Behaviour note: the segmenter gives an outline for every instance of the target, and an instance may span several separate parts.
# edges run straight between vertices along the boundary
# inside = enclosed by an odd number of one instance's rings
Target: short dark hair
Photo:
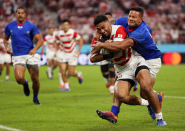
[[[112,14],[110,13],[105,13],[105,15],[109,15],[112,16]]]
[[[140,13],[143,17],[144,11],[145,10],[141,7],[137,6],[133,7],[131,7],[130,11],[133,10],[139,12],[140,12]]]
[[[19,9],[23,9],[26,14],[26,9],[23,7],[19,7],[16,9],[16,13],[17,13]]]
[[[108,21],[108,18],[104,15],[98,15],[96,18],[95,16],[94,23],[95,26],[98,24],[105,21]]]
[[[62,24],[66,22],[68,22],[70,25],[70,21],[68,19],[64,19],[61,21],[61,25]]]

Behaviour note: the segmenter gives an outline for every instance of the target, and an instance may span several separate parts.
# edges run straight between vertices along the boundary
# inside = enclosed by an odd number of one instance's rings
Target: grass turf
[[[185,65],[182,64],[177,66],[169,66],[163,65],[157,77],[154,88],[157,92],[162,91],[166,97],[164,99],[162,110],[164,119],[165,119],[168,125],[165,127],[156,127],[153,125],[157,122],[151,119],[149,115],[146,107],[138,106],[131,106],[122,104],[117,123],[113,124],[98,117],[96,113],[97,108],[103,111],[111,110],[112,100],[112,95],[109,94],[109,90],[105,86],[105,82],[100,71],[100,67],[96,65],[92,66],[77,66],[75,70],[83,72],[83,84],[79,84],[77,78],[70,77],[71,92],[61,92],[58,87],[59,86],[58,75],[58,68],[54,72],[54,80],[48,80],[46,74],[47,66],[41,66],[39,69],[40,75],[39,77],[41,86],[39,95],[39,99],[42,105],[34,105],[32,99],[33,96],[31,87],[32,83],[27,70],[24,77],[28,80],[31,91],[31,95],[28,97],[24,96],[22,85],[18,85],[15,81],[13,72],[13,68],[11,65],[10,79],[9,83],[5,81],[5,69],[0,78],[0,125],[1,125],[26,131],[95,131],[118,131],[122,130],[127,131],[156,131],[154,130],[170,131],[174,130],[179,131],[185,130],[185,87],[184,89],[185,81]],[[182,98],[173,98],[168,96],[184,97]],[[139,95],[139,93],[133,93],[131,90],[131,94]],[[0,131],[4,131],[6,129],[0,129]]]

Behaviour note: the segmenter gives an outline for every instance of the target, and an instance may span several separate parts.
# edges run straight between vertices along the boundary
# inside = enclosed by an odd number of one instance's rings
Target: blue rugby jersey
[[[143,21],[140,26],[139,26],[135,29],[134,30],[130,30],[128,24],[128,17],[122,17],[118,19],[116,19],[115,23],[116,25],[120,25],[124,26],[127,32],[128,36],[128,38],[132,38],[136,40],[137,42],[132,48],[142,56],[146,59],[144,60],[148,60],[161,57],[161,53],[156,46],[153,40],[147,25],[143,19]]]
[[[6,35],[11,37],[12,43],[13,52],[13,56],[28,55],[31,49],[32,50],[34,48],[32,40],[33,40],[34,35],[38,34],[39,32],[38,28],[33,24],[31,22],[27,21],[25,23],[21,24],[17,23],[17,21],[16,20],[6,25],[5,29],[5,33]]]

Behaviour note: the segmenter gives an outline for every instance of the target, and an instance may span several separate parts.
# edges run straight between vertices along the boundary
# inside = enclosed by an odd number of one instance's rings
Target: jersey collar
[[[25,23],[17,23],[17,25],[23,25],[27,22],[25,20]]]

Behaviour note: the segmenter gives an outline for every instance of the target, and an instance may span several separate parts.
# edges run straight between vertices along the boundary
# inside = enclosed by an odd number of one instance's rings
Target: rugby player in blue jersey
[[[93,46],[92,53],[94,53],[99,52],[101,48],[104,48],[110,51],[115,53],[128,48],[131,47],[138,53],[143,57],[144,57],[148,64],[149,65],[151,78],[149,81],[145,81],[144,83],[140,83],[140,85],[142,84],[144,89],[143,92],[140,92],[141,97],[146,99],[149,101],[150,105],[148,108],[150,112],[150,114],[153,119],[157,118],[157,122],[156,125],[159,126],[165,126],[167,125],[162,116],[162,111],[161,113],[160,107],[163,106],[159,104],[159,101],[162,103],[163,94],[159,95],[158,96],[159,100],[157,99],[157,95],[154,92],[150,87],[153,87],[155,80],[156,75],[158,72],[161,66],[161,53],[157,48],[150,34],[146,24],[143,19],[143,9],[140,7],[132,7],[131,9],[128,17],[123,17],[119,19],[118,19],[112,24],[121,25],[126,29],[128,36],[129,37],[124,40],[119,42],[118,41],[109,43],[110,42],[97,42],[97,44]],[[98,110],[98,115],[102,118],[108,120],[112,120],[116,119],[115,114],[119,114],[119,109],[121,105],[122,96],[121,95],[116,97],[117,101],[114,101],[111,111],[111,113],[109,112],[102,112]],[[145,74],[144,76],[140,75],[140,80],[144,79]],[[138,76],[140,73],[139,71]],[[117,105],[119,106],[114,106]]]
[[[24,75],[27,67],[31,78],[31,79],[33,83],[32,87],[33,89],[33,100],[34,104],[40,105],[41,104],[38,99],[38,95],[40,87],[39,76],[39,71],[38,67],[39,63],[39,55],[34,53],[40,48],[43,43],[43,39],[37,27],[33,24],[26,20],[26,13],[24,8],[20,7],[16,10],[16,20],[6,25],[5,29],[5,33],[4,44],[7,51],[7,53],[11,53],[13,54],[12,60],[13,62],[14,68],[14,72],[17,83],[23,85],[24,94],[27,96],[31,95],[30,94],[29,86],[27,80],[25,80]],[[13,52],[10,50],[12,49],[8,47],[8,41],[11,36]],[[34,37],[37,41],[35,48],[32,41]]]

